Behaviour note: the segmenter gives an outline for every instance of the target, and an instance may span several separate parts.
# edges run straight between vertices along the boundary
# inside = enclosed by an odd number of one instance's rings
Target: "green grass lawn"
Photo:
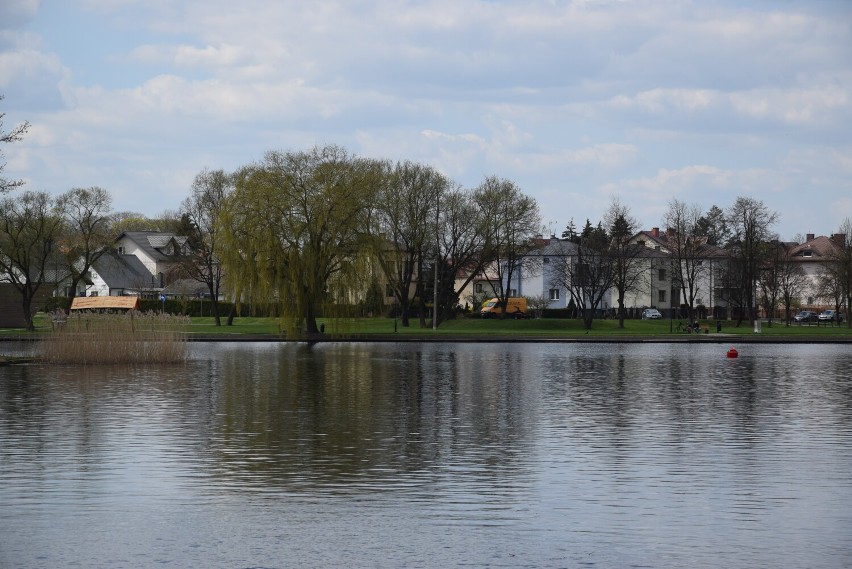
[[[353,318],[349,319],[320,319],[319,323],[325,326],[325,332],[332,336],[344,337],[351,335],[389,335],[396,334],[409,337],[528,337],[552,338],[586,336],[614,337],[647,336],[659,337],[684,336],[683,332],[677,332],[679,321],[659,320],[627,320],[623,329],[618,328],[618,320],[595,320],[591,331],[586,332],[580,320],[566,319],[501,320],[497,319],[459,319],[442,323],[437,330],[432,330],[430,320],[426,328],[420,328],[418,320],[413,320],[410,327],[402,327],[400,322],[387,318]],[[192,335],[220,335],[224,338],[243,335],[283,335],[280,320],[273,318],[243,317],[235,319],[233,326],[215,327],[212,317],[193,317],[188,331]],[[852,337],[852,330],[844,323],[840,326],[831,326],[812,324],[786,326],[783,322],[775,322],[770,326],[763,321],[761,335],[768,337],[790,337],[803,339],[817,337]],[[748,336],[755,336],[753,329],[745,321],[738,329],[733,321],[723,321],[721,333]],[[49,331],[52,324],[40,313],[36,318],[37,334]],[[20,329],[0,329],[0,336],[27,336],[32,334]],[[701,321],[702,325],[709,327],[710,334],[716,334],[716,321]]]
[[[413,320],[408,328],[402,327],[400,322],[387,318],[353,318],[349,319],[320,319],[319,323],[324,324],[326,333],[333,335],[383,335],[396,334],[405,336],[438,337],[442,336],[481,337],[505,336],[542,337],[603,336],[684,336],[683,332],[677,331],[679,321],[659,320],[653,321],[627,320],[623,329],[618,327],[618,320],[595,320],[591,331],[584,330],[582,321],[573,319],[534,319],[530,320],[470,319],[451,320],[443,323],[434,331],[429,320],[427,328],[419,328],[419,321]],[[193,318],[190,332],[200,334],[280,334],[278,320],[269,318],[238,318],[232,327],[215,327],[211,318]],[[788,327],[781,323],[775,322],[770,326],[763,321],[761,335],[768,336],[793,336],[805,338],[816,336],[847,336],[852,338],[852,329],[845,326],[805,325],[794,324]],[[723,321],[722,334],[754,335],[753,329],[746,321],[738,329],[735,322]],[[709,327],[710,334],[716,334],[716,321],[702,321],[702,325]]]

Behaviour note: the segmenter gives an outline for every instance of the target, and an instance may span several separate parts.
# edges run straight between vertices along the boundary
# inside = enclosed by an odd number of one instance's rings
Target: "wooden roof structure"
[[[137,310],[141,307],[139,297],[133,296],[97,296],[95,297],[75,297],[72,302],[71,310],[117,309]]]

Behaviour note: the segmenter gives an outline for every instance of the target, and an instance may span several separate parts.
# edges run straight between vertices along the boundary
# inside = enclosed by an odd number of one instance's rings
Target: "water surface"
[[[724,357],[729,346],[664,344],[214,344],[194,344],[186,366],[60,368],[37,365],[0,368],[0,567],[328,567],[849,567],[852,551],[852,355],[847,346],[753,345],[741,347],[738,360]]]

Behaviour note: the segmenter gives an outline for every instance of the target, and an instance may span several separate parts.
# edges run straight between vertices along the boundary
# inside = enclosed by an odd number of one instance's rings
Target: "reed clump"
[[[92,365],[99,364],[179,363],[186,361],[189,317],[149,312],[130,311],[122,313],[81,311],[72,313],[63,318],[54,318],[55,325],[41,344],[41,359],[47,363]]]

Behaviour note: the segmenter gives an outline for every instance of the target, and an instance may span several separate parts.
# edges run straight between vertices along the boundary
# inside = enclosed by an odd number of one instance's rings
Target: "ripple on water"
[[[53,368],[35,365],[0,370],[0,566],[31,567],[73,566],[134,567],[161,564],[181,566],[458,566],[842,567],[852,554],[852,389],[848,378],[852,354],[838,346],[748,346],[734,362],[716,345],[545,345],[207,345],[192,346],[192,359],[184,366]],[[825,362],[815,376],[813,361]]]

